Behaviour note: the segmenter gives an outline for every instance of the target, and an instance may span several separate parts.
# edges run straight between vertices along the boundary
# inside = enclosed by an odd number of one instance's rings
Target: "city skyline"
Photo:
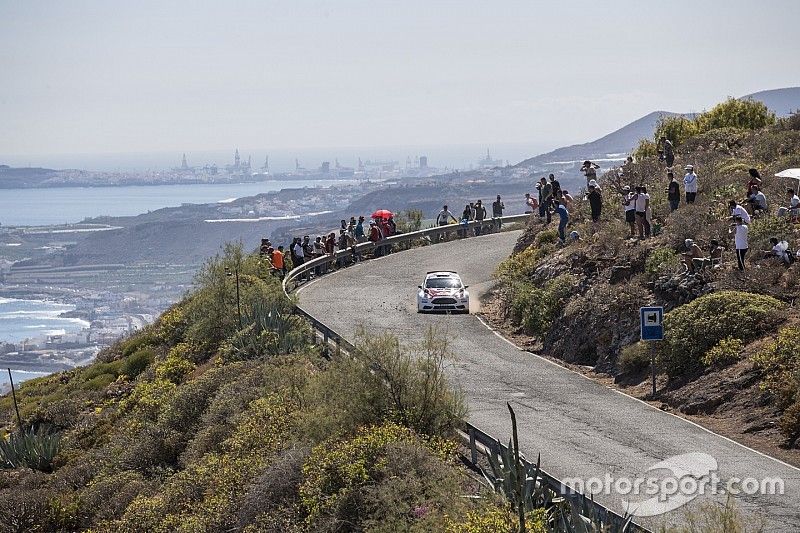
[[[0,0],[0,68],[4,73],[0,109],[6,127],[0,129],[0,152],[11,154],[92,154],[209,151],[227,149],[235,138],[239,147],[266,146],[279,150],[345,146],[402,146],[527,144],[530,153],[596,138],[654,110],[697,112],[726,98],[766,89],[800,85],[800,75],[788,69],[794,56],[793,25],[800,11],[798,3],[781,0],[754,9],[747,2],[673,2],[668,6],[646,6],[628,0],[609,6],[584,1],[555,6],[544,2],[501,2],[488,9],[481,3],[397,3],[238,2],[222,5],[204,2],[113,4],[91,0],[69,5]],[[753,34],[767,31],[770,39],[753,38]]]

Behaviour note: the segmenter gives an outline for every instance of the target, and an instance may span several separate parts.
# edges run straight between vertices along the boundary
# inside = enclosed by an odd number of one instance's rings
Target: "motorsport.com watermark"
[[[563,478],[562,485],[586,495],[612,495],[621,496],[623,507],[627,513],[637,517],[647,517],[660,515],[676,509],[702,495],[747,495],[784,495],[784,480],[780,478],[731,477],[723,480],[717,472],[718,466],[716,459],[709,454],[694,452],[668,458],[650,467],[643,477],[617,477],[607,474],[603,477],[579,478]]]

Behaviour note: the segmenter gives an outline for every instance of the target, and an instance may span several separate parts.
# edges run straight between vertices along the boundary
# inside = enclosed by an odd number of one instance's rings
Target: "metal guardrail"
[[[612,531],[620,531],[624,525],[628,522],[627,518],[598,503],[594,499],[574,490],[540,468],[538,473],[546,487],[567,500],[577,504],[578,508],[589,507],[606,527],[610,527]],[[484,432],[472,424],[465,422],[465,426],[469,441],[470,459],[473,466],[480,469],[478,462],[478,454],[486,455],[505,452],[507,447],[494,437]],[[647,529],[630,521],[627,531],[633,533],[651,533]],[[526,469],[532,466],[526,458],[519,457]]]
[[[298,281],[307,274],[317,269],[329,269],[331,265],[341,259],[349,260],[380,247],[425,239],[430,239],[430,244],[435,244],[441,236],[447,237],[453,234],[468,238],[474,235],[474,230],[478,225],[477,220],[466,224],[454,224],[434,227],[392,236],[376,243],[370,242],[359,243],[345,250],[338,250],[332,254],[313,259],[294,268],[287,274],[282,283],[284,292],[288,297],[299,285]],[[624,524],[626,519],[585,495],[565,486],[556,478],[540,470],[540,474],[545,483],[556,493],[568,499],[577,500],[590,506],[603,522],[617,528]],[[325,356],[343,351],[349,353],[355,349],[354,345],[337,332],[305,311],[299,305],[295,305],[296,312],[308,320],[315,332],[315,338],[322,340]],[[466,421],[465,427],[469,436],[471,459],[474,466],[478,465],[477,453],[483,453],[478,444],[485,450],[492,451],[506,447],[498,440]],[[499,219],[503,224],[526,222],[532,214],[523,214],[503,217]],[[627,531],[648,533],[648,530],[631,522]],[[485,219],[481,226],[491,229],[496,228],[495,223],[498,219]],[[523,460],[528,467],[528,462]]]

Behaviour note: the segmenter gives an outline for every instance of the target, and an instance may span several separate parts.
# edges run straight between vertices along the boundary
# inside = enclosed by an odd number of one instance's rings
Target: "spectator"
[[[382,234],[375,221],[371,220],[369,224],[369,233],[368,240],[374,244],[375,248],[375,257],[381,257],[383,252],[382,247],[378,246],[378,244],[383,238]]]
[[[763,214],[767,212],[767,198],[757,185],[753,188],[754,194],[746,201],[750,204],[752,212],[754,216]]]
[[[566,241],[566,237],[565,230],[569,221],[569,213],[566,207],[559,201],[555,201],[556,212],[559,216],[559,220],[558,233],[560,242],[563,246]]]
[[[499,218],[503,216],[504,204],[501,199],[501,195],[497,195],[496,200],[492,205],[493,219],[495,219],[495,229],[500,230],[502,226],[502,222]]]
[[[586,160],[580,169],[584,174],[586,178],[587,182],[587,188],[588,190],[589,183],[597,178],[596,170],[600,168],[599,166],[595,164],[588,160]]]
[[[779,209],[778,216],[784,216],[788,213],[791,218],[792,222],[796,222],[800,214],[800,198],[795,192],[793,188],[787,188],[786,195],[787,206]]]
[[[779,241],[779,239],[775,237],[770,237],[770,242],[772,249],[763,253],[768,256],[779,258],[784,265],[789,266],[794,262],[795,258],[793,253],[789,249],[789,245],[787,241]]]
[[[668,196],[668,200],[670,205],[671,213],[678,209],[680,201],[680,187],[678,182],[673,172],[668,172],[668,177],[670,178],[670,182],[666,191]]]
[[[367,240],[364,229],[363,224],[365,220],[365,216],[359,216],[358,221],[355,227],[355,236],[356,242],[361,243]]]
[[[747,186],[747,197],[749,198],[755,194],[754,187],[760,187],[762,181],[759,173],[757,169],[751,168],[748,172],[750,177]]]
[[[692,204],[695,202],[698,188],[698,178],[694,171],[694,167],[691,165],[686,165],[685,169],[686,173],[684,177],[684,185],[686,204]]]
[[[672,142],[664,136],[661,136],[659,145],[660,145],[658,152],[660,160],[666,163],[667,168],[672,168],[674,161],[674,150]]]
[[[544,223],[545,219],[547,223],[551,223],[551,207],[553,203],[552,189],[552,185],[547,182],[546,178],[542,177],[537,188],[540,188],[541,200],[539,208],[540,218]]]
[[[325,253],[325,242],[322,236],[317,236],[312,246],[313,246],[312,251],[309,255],[314,258],[322,257]],[[314,267],[314,274],[317,276],[321,275],[323,272],[327,270],[327,265],[319,265]]]
[[[562,191],[560,183],[555,177],[553,173],[549,174],[549,179],[551,187],[551,193],[554,200],[557,200],[561,198],[561,191]]]
[[[259,250],[259,254],[261,257],[265,257],[269,258],[270,253],[269,249],[271,248],[271,241],[267,238],[262,238]]]
[[[342,229],[346,230],[347,228],[347,221],[344,219],[343,218],[340,222],[340,229]]]
[[[562,190],[561,199],[560,198],[561,201],[568,209],[571,208],[572,204],[574,200],[572,196],[570,194],[568,190]]]
[[[539,206],[539,202],[528,193],[525,193],[525,200],[526,206],[531,210],[525,212],[529,212],[532,214],[538,211]]]
[[[636,194],[631,191],[630,186],[623,186],[623,196],[622,203],[625,217],[625,221],[628,225],[630,230],[630,237],[633,238],[636,234],[636,211],[635,200]]]
[[[602,196],[597,186],[590,183],[589,188],[588,198],[590,206],[592,222],[598,223],[601,215],[602,207]]]
[[[286,252],[283,245],[279,245],[277,249],[273,251],[271,262],[273,266],[276,270],[279,277],[282,279],[284,278],[287,272],[286,257]]]
[[[436,221],[438,226],[445,226],[449,224],[451,220],[457,223],[458,222],[451,212],[449,210],[447,205],[444,205],[442,210],[437,216]]]
[[[539,216],[541,222],[544,217],[544,209],[545,211],[544,202],[544,190],[543,188],[545,179],[541,179],[535,186],[537,190],[538,194],[538,200],[537,205],[539,212]]]
[[[341,252],[346,251],[351,244],[351,238],[348,233],[344,229],[340,229],[339,236],[337,242],[337,249]],[[344,254],[341,254],[341,257],[337,259],[337,266],[340,267],[347,266],[348,264],[347,259]]]
[[[636,194],[634,199],[636,224],[638,228],[639,239],[649,238],[651,235],[651,226],[647,216],[647,211],[650,206],[650,197],[645,186],[640,186],[636,188]]]
[[[681,253],[682,260],[686,267],[688,272],[695,273],[696,269],[696,265],[695,260],[698,259],[702,260],[704,256],[702,249],[691,239],[686,239],[685,244],[687,252]]]
[[[749,248],[748,235],[749,229],[740,215],[739,216],[734,217],[734,238],[738,269],[743,272],[745,265],[745,257]]]
[[[387,220],[387,226],[389,227],[390,235],[396,235],[397,233],[397,226],[395,221],[394,220],[393,216],[389,216]]]
[[[702,257],[692,259],[693,270],[694,272],[701,271],[707,268],[713,268],[719,266],[721,263],[722,255],[724,248],[720,246],[717,240],[712,239],[710,242],[710,258]]]
[[[736,216],[740,216],[744,220],[745,224],[749,224],[751,219],[749,214],[745,208],[740,205],[734,199],[730,199],[728,204],[731,216],[729,217],[732,221]]]
[[[487,213],[485,208],[482,204],[482,200],[477,200],[475,204],[475,218],[476,222],[475,231],[475,235],[477,236],[481,235],[483,222],[485,220]]]
[[[295,238],[295,243],[292,248],[292,253],[293,265],[295,269],[305,262],[305,253],[302,241],[299,238]],[[300,277],[300,279],[308,279],[308,272]]]

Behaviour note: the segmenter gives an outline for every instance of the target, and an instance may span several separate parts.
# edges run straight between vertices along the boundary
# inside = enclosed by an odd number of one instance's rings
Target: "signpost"
[[[658,341],[663,340],[664,333],[663,328],[663,318],[664,312],[663,307],[640,307],[640,336],[642,341]],[[656,383],[655,344],[651,345],[651,365],[652,387],[652,396],[655,397],[656,391]]]

